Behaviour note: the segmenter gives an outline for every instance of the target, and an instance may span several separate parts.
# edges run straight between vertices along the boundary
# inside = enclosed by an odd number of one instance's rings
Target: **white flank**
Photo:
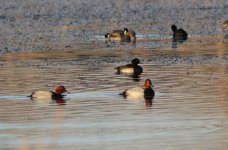
[[[131,89],[130,89],[126,91],[126,93],[127,99],[138,100],[144,100],[144,89],[140,87],[136,87]]]
[[[51,99],[52,98],[52,94],[54,94],[50,91],[34,91],[32,97],[32,98],[45,99]]]
[[[121,68],[121,73],[129,74],[133,74],[134,73],[134,69],[132,68],[123,68],[122,70]]]

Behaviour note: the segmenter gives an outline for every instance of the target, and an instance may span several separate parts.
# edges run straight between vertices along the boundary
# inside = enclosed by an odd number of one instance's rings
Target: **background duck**
[[[124,35],[126,35],[130,37],[132,41],[135,41],[136,39],[136,34],[134,30],[128,30],[128,28],[124,28]]]
[[[173,42],[182,42],[187,40],[188,36],[187,32],[181,28],[177,29],[176,25],[172,25],[171,28],[173,32]]]
[[[60,85],[62,86],[57,86],[55,90],[55,92],[46,90],[39,90],[33,91],[31,95],[29,97],[37,99],[53,99],[51,100],[59,99],[64,97],[64,95],[61,95],[66,92],[67,92],[64,86]]]
[[[117,69],[117,74],[124,74],[137,75],[141,75],[139,74],[143,73],[143,68],[137,64],[141,63],[139,62],[141,61],[137,58],[133,58],[135,59],[132,59],[131,64],[124,65],[116,67],[115,69]]]
[[[144,83],[144,87],[137,87],[126,90],[124,92],[120,93],[121,96],[122,94],[124,98],[133,99],[153,99],[155,95],[155,93],[153,89],[152,88],[152,83],[150,79],[146,79]]]
[[[108,33],[106,34],[105,35],[105,39],[110,40],[122,42],[130,42],[131,40],[130,36],[126,35],[123,35],[119,33]]]
[[[222,25],[222,31],[225,31],[228,27],[228,21],[224,21],[224,23]]]

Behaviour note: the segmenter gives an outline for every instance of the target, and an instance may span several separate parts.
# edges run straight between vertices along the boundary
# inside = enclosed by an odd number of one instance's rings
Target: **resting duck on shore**
[[[173,42],[182,42],[187,40],[188,36],[187,32],[181,28],[177,29],[176,25],[172,25],[171,28],[173,32]]]
[[[152,83],[150,79],[146,79],[144,85],[144,87],[137,87],[126,90],[124,92],[120,93],[121,96],[122,94],[124,98],[135,99],[143,99],[141,98],[148,99],[153,99],[155,95],[155,93],[153,89],[152,88]]]
[[[135,59],[132,59],[131,64],[129,64],[121,66],[116,67],[115,69],[117,69],[117,74],[126,74],[135,75],[137,76],[141,74],[142,72],[143,74],[143,68],[137,64],[141,63],[139,62],[141,61],[137,58],[133,58]]]
[[[64,86],[57,86],[55,90],[55,92],[46,90],[39,90],[33,91],[31,95],[28,97],[31,97],[31,99],[47,99],[51,100],[50,99],[54,100],[63,98],[64,96],[65,95],[61,95],[66,92],[67,92]]]

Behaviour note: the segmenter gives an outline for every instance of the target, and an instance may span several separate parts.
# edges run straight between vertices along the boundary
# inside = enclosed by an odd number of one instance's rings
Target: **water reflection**
[[[153,100],[154,101],[152,98],[148,98],[146,99],[145,100],[145,105],[147,108],[151,108],[153,104]]]

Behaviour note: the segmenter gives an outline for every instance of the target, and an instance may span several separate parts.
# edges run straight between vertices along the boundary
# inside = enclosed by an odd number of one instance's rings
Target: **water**
[[[186,1],[181,3],[177,0],[174,0],[172,4],[167,1],[131,1],[126,5],[122,5],[125,1],[112,2],[99,0],[91,1],[48,1],[44,0],[34,1],[23,0],[19,1],[8,1],[2,0],[0,8],[0,23],[1,27],[0,46],[0,79],[1,83],[0,90],[0,149],[6,150],[10,149],[31,150],[35,149],[44,150],[81,149],[143,149],[147,150],[156,149],[179,150],[185,149],[212,150],[216,149],[223,150],[228,149],[228,103],[227,99],[228,57],[228,42],[220,28],[221,22],[227,18],[227,6],[226,1],[219,2],[211,0],[210,3],[206,2]],[[122,98],[119,94],[126,89],[137,86],[142,86],[146,78],[151,79],[156,93],[152,103],[143,99],[134,100]],[[105,42],[103,35],[111,30],[126,26],[135,30],[137,34],[137,43],[125,43]],[[65,98],[57,101],[49,100],[31,100],[28,96],[34,90],[40,89],[53,90],[56,85],[64,85],[69,92]],[[138,82],[128,76],[115,74],[114,67],[129,63],[133,57],[138,57],[144,70]],[[170,27],[173,22],[189,32],[189,39],[184,43],[178,44],[176,48],[172,48],[172,43]],[[124,9],[127,5],[130,9]],[[98,15],[92,15],[95,11]],[[130,17],[132,12],[136,14]],[[105,8],[109,9],[108,13]]]
[[[163,149],[227,149],[228,126],[227,101],[227,44],[221,37],[210,42],[210,38],[204,38],[203,43],[197,43],[197,38],[181,45],[175,50],[170,47],[154,49],[142,49],[136,48],[130,51],[98,49],[78,51],[51,51],[36,53],[18,53],[6,54],[1,57],[1,88],[0,129],[1,133],[0,140],[1,149],[117,149],[150,149],[154,148]],[[149,105],[143,100],[134,101],[122,98],[119,93],[128,88],[142,85],[146,78],[150,78],[153,82],[156,93],[153,103]],[[69,93],[63,101],[32,101],[26,96],[36,89],[44,89],[53,90],[55,85],[65,85]],[[128,63],[135,55],[140,57],[144,71],[139,82],[133,81],[129,76],[115,74],[114,66]]]

